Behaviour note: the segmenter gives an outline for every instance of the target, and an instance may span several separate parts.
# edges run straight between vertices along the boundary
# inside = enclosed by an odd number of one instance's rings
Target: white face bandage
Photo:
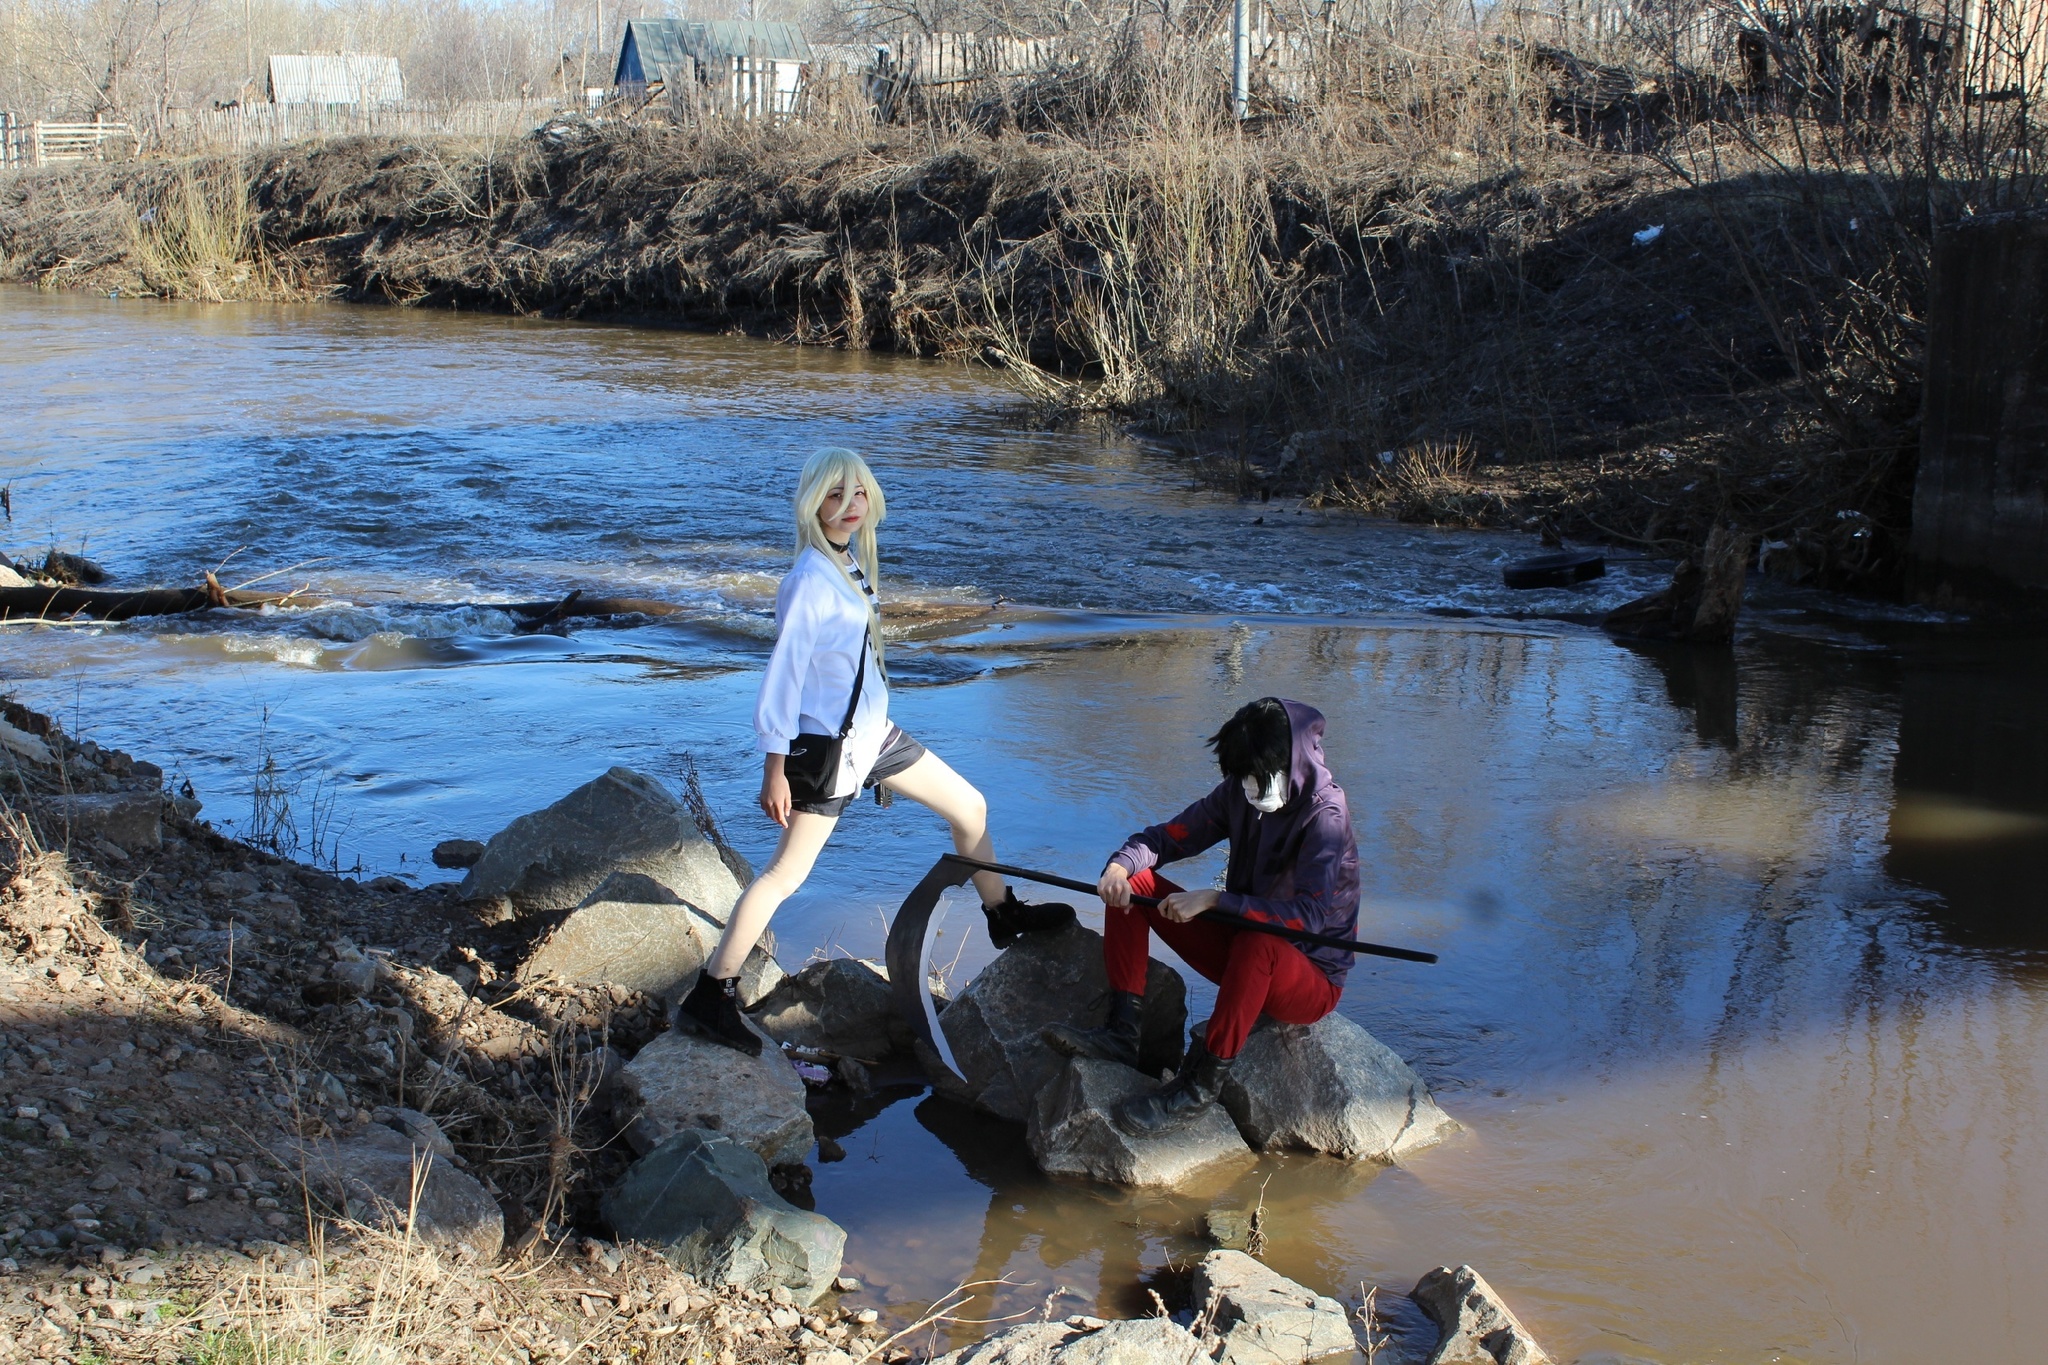
[[[1243,789],[1248,801],[1261,813],[1274,813],[1286,803],[1289,793],[1287,775],[1283,773],[1272,773],[1261,779],[1248,777],[1241,779]]]

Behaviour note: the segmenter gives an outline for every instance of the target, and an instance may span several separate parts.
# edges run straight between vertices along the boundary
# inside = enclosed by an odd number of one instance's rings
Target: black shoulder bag
[[[836,736],[805,734],[795,736],[785,760],[784,772],[793,802],[815,804],[830,800],[842,759],[844,740],[851,730],[864,683],[865,661],[870,635],[864,624],[854,683],[842,723]]]

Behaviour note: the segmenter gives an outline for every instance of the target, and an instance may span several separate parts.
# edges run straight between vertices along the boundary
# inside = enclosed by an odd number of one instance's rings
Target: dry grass
[[[615,1269],[605,1269],[579,1255],[554,1256],[484,1269],[460,1263],[404,1232],[342,1222],[316,1238],[309,1254],[279,1246],[252,1257],[194,1254],[173,1267],[166,1282],[138,1289],[92,1275],[43,1291],[58,1338],[75,1358],[189,1365],[403,1365],[454,1362],[502,1365],[547,1360],[635,1361],[655,1365],[766,1365],[794,1358],[790,1333],[771,1326],[765,1297],[704,1287],[647,1250],[627,1248]],[[855,1353],[866,1354],[872,1338],[848,1336]]]
[[[149,291],[168,297],[221,303],[229,298],[276,297],[287,292],[266,260],[256,230],[256,212],[250,201],[248,187],[232,166],[203,166],[187,164],[154,203],[136,212],[134,254],[136,266]]]

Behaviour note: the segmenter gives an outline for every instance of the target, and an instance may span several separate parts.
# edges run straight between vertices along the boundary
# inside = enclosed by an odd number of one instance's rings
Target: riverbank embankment
[[[1445,142],[1334,119],[1247,138],[993,136],[915,128],[770,130],[558,123],[529,138],[488,145],[347,141],[224,160],[149,160],[19,174],[0,186],[0,277],[55,287],[199,299],[320,297],[710,328],[812,344],[904,351],[1006,366],[1051,421],[1101,415],[1169,437],[1203,457],[1210,474],[1257,496],[1291,495],[1421,522],[1540,529],[1684,552],[1724,520],[1778,546],[1773,566],[1790,577],[1867,590],[1892,584],[1910,512],[1926,226],[1872,213],[1887,178],[1792,171],[1731,136],[1691,157],[1601,152],[1553,134]]]

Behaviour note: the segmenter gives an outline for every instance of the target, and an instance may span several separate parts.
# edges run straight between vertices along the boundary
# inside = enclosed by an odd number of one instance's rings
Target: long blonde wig
[[[840,446],[817,449],[804,464],[794,501],[796,555],[800,558],[805,548],[816,548],[844,574],[846,561],[826,540],[818,515],[825,499],[835,488],[859,486],[866,490],[870,510],[849,546],[869,585],[879,591],[877,529],[886,516],[886,498],[871,469],[857,452]],[[883,659],[883,643],[878,608],[870,612],[871,649],[879,667]]]

